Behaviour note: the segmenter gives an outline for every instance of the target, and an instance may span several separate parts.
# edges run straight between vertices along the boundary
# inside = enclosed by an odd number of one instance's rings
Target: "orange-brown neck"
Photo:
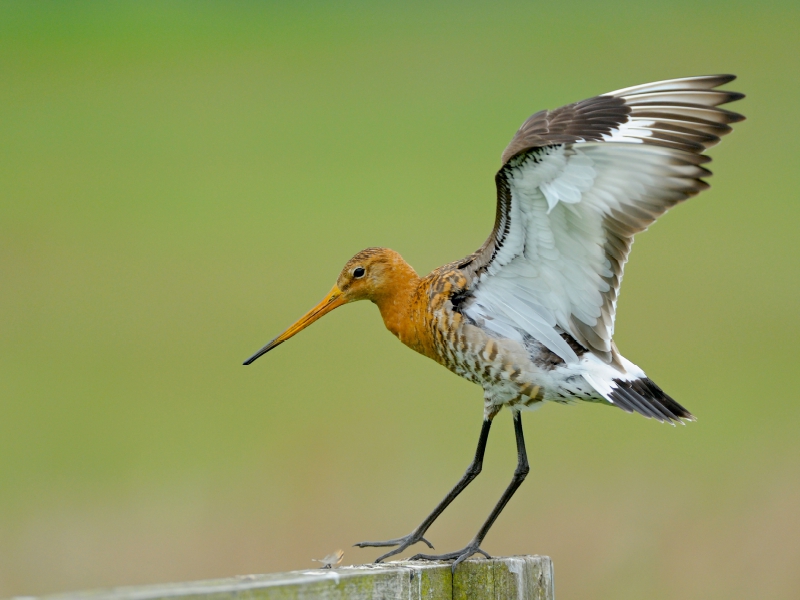
[[[412,310],[417,290],[420,282],[420,278],[409,264],[401,259],[393,262],[391,270],[387,272],[382,286],[373,294],[371,299],[378,307],[386,327],[405,344],[415,349],[415,340],[417,336]]]

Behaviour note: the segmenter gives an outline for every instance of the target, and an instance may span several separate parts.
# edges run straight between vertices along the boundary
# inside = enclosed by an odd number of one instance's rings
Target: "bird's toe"
[[[466,559],[475,554],[480,554],[489,560],[491,556],[477,545],[470,544],[470,545],[461,550],[456,551],[439,555],[435,555],[419,553],[411,557],[410,560],[446,561],[453,560],[452,571],[455,572],[457,566]]]
[[[375,561],[377,563],[381,562],[385,559],[400,553],[410,546],[418,542],[422,542],[432,549],[435,547],[425,537],[413,532],[406,536],[389,540],[381,541],[367,541],[354,544],[354,546],[363,548],[368,547],[384,547],[397,546],[396,548],[378,557]]]

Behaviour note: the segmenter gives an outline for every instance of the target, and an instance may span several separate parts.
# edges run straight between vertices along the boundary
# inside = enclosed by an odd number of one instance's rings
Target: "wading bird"
[[[361,547],[395,547],[375,561],[381,561],[420,541],[433,548],[424,535],[436,518],[480,472],[492,420],[504,405],[512,411],[518,458],[513,478],[482,527],[464,549],[440,555],[417,554],[413,559],[454,560],[453,567],[476,552],[488,556],[479,545],[529,471],[520,413],[540,406],[545,401],[564,403],[577,400],[607,404],[670,424],[695,418],[645,375],[644,371],[621,355],[613,341],[615,312],[623,269],[636,233],[643,231],[668,209],[709,187],[702,179],[712,174],[703,165],[711,160],[703,153],[745,117],[718,106],[743,98],[743,94],[715,89],[735,79],[731,74],[682,78],[635,86],[530,116],[521,126],[502,155],[502,166],[496,175],[497,205],[494,229],[484,244],[472,255],[439,268],[422,278],[393,249],[365,248],[346,263],[330,293],[308,313],[246,361],[246,366],[335,308],[356,300],[370,300],[377,305],[387,328],[407,346],[484,388],[483,422],[474,459],[460,480],[422,523],[406,536],[384,541],[357,543]]]

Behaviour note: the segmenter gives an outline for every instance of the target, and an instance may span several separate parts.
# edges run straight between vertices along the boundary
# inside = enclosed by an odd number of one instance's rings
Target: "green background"
[[[622,352],[697,416],[699,422],[675,429],[603,406],[547,407],[524,418],[533,473],[491,531],[483,547],[495,554],[541,553],[555,560],[559,599],[784,598],[800,596],[800,402],[796,369],[800,336],[797,130],[800,81],[799,4],[731,2],[565,2],[553,3],[338,3],[172,2],[62,3],[2,2],[0,15],[0,596],[305,568],[338,547],[345,549],[345,564],[371,561],[378,552],[350,547],[357,541],[408,533],[461,475],[474,450],[482,414],[481,390],[403,347],[385,330],[375,308],[366,302],[341,308],[249,368],[240,363],[324,296],[347,258],[365,246],[396,248],[421,273],[467,254],[481,244],[493,224],[495,172],[502,149],[528,114],[615,89],[669,77],[725,72],[741,76],[731,87],[749,97],[733,107],[749,117],[714,150],[712,189],[667,215],[635,244],[619,306],[616,341]],[[511,421],[505,411],[497,420],[483,474],[429,532],[439,551],[453,550],[468,542],[510,478],[515,462]]]

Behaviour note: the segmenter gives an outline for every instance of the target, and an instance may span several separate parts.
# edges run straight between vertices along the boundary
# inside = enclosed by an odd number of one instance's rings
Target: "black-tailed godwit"
[[[453,567],[475,553],[487,555],[480,547],[485,535],[529,471],[521,421],[521,411],[534,409],[546,401],[562,403],[578,400],[605,404],[672,424],[695,418],[645,375],[644,371],[621,355],[613,341],[615,310],[623,271],[635,234],[645,230],[666,210],[708,188],[705,150],[714,145],[743,117],[718,106],[743,98],[742,94],[716,89],[736,78],[728,74],[667,80],[623,89],[531,116],[521,126],[502,155],[502,166],[496,175],[497,203],[495,226],[487,241],[474,253],[420,278],[395,250],[371,247],[356,254],[343,268],[332,290],[317,306],[246,361],[248,365],[335,308],[360,299],[376,303],[387,328],[407,346],[484,388],[483,422],[475,455],[465,474],[425,520],[408,535],[387,541],[361,542],[357,546],[395,547],[375,561],[383,560],[420,541],[434,547],[423,537],[432,523],[480,471],[492,419],[506,405],[512,412],[519,461],[511,482],[477,534],[463,549],[440,555],[416,554],[415,559],[454,560]]]

